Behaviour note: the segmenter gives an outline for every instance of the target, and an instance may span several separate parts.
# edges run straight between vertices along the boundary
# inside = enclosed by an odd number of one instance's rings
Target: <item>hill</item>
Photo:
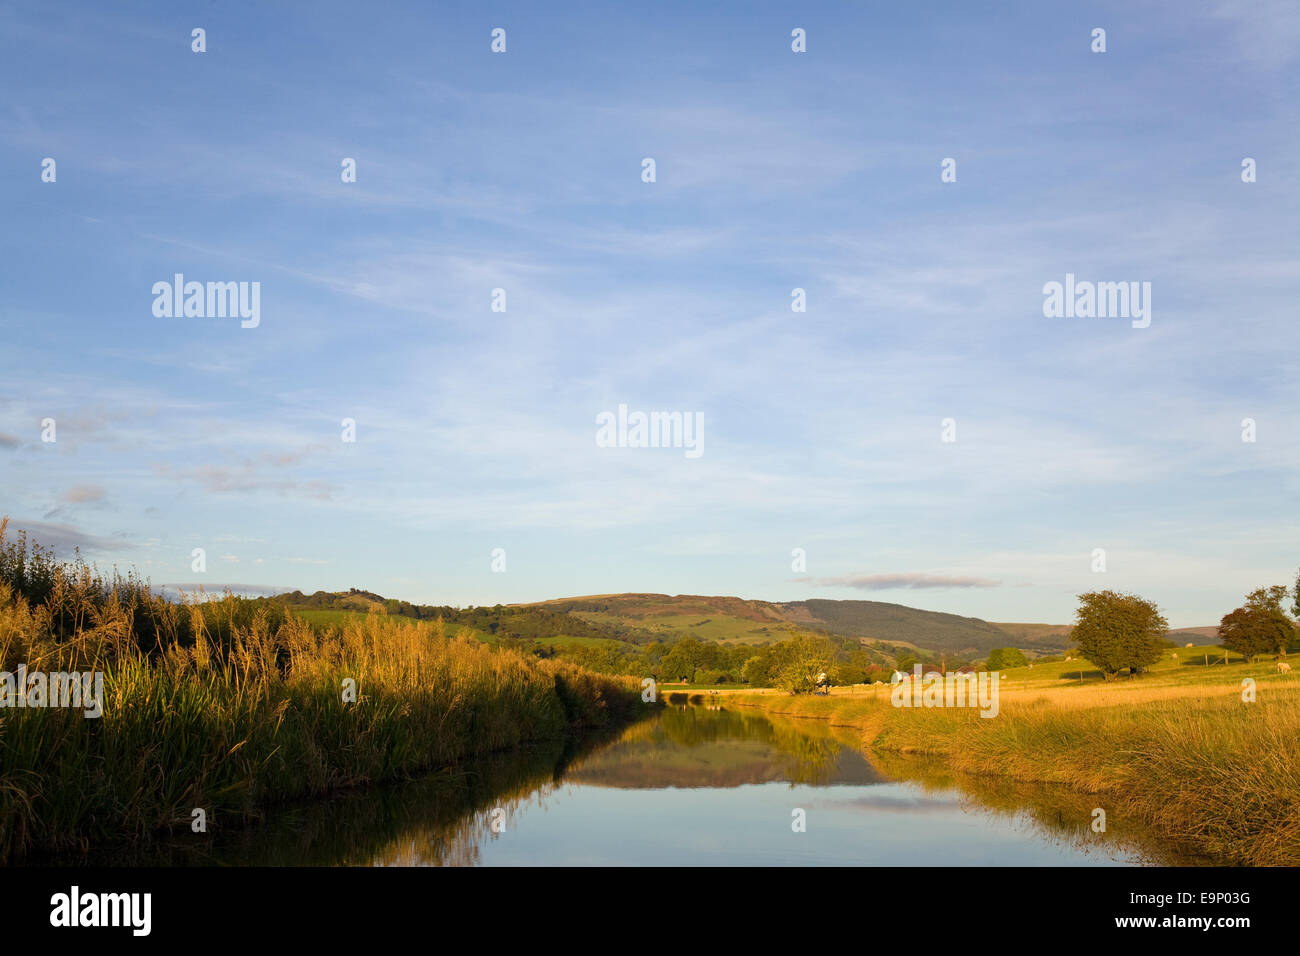
[[[1008,635],[1011,639],[1010,644],[1019,647],[1041,644],[1054,644],[1061,648],[1069,647],[1070,643],[1070,634],[1074,625],[1059,625],[1039,623],[1011,623],[995,622],[994,626]]]
[[[818,599],[780,605],[791,618],[814,628],[836,634],[902,642],[939,653],[982,654],[1009,643],[1005,632],[982,619],[941,612],[928,611],[897,604],[863,600],[830,600]],[[1053,642],[1049,647],[1034,649],[1055,650],[1065,645]]]
[[[684,637],[730,644],[761,644],[785,640],[800,633],[819,632],[859,642],[871,649],[872,660],[888,661],[897,650],[919,650],[935,655],[982,657],[995,647],[1015,646],[1036,657],[1069,651],[1071,624],[998,622],[877,601],[816,599],[791,602],[772,602],[728,596],[627,593],[562,598],[532,603],[466,608],[414,605],[355,588],[348,592],[290,593],[267,599],[298,611],[315,623],[337,623],[344,615],[376,611],[425,619],[441,618],[454,632],[465,628],[492,642],[505,637],[544,643],[621,644],[644,645],[654,641],[673,642]],[[1177,643],[1217,643],[1213,626],[1175,629],[1168,636]]]
[[[917,648],[937,653],[983,655],[993,648],[1014,643],[1009,631],[981,619],[868,600],[810,600],[780,603],[726,596],[679,595],[628,593],[558,599],[520,607],[543,608],[572,615],[597,626],[621,626],[668,641],[689,635],[699,639],[741,643],[757,643],[781,640],[799,631],[820,631],[838,636]],[[1035,653],[1052,653],[1066,649],[1069,639],[1053,631],[1044,635],[1020,635],[1018,646]]]

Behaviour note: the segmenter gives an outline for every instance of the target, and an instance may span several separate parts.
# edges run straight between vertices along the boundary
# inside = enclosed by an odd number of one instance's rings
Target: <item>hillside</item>
[[[811,627],[836,634],[904,642],[932,651],[944,653],[981,654],[1009,643],[1006,632],[981,619],[919,609],[896,604],[863,600],[830,600],[818,599],[780,605],[792,619]],[[1065,646],[1061,641],[1034,646],[1035,650],[1055,650]]]
[[[454,632],[465,628],[488,640],[507,638],[550,643],[645,645],[653,641],[672,642],[684,637],[735,644],[763,644],[787,639],[799,633],[818,632],[871,644],[873,659],[890,660],[894,652],[884,645],[948,655],[982,657],[995,647],[1015,646],[1034,656],[1055,654],[1069,650],[1071,625],[986,621],[982,619],[869,600],[810,600],[778,603],[727,596],[634,593],[591,595],[493,607],[461,608],[414,605],[353,588],[350,592],[307,595],[295,592],[267,599],[294,609],[316,623],[337,623],[344,615],[374,611],[426,619],[441,618]],[[1175,629],[1168,636],[1177,643],[1218,643],[1213,626]]]
[[[1218,634],[1218,627],[1210,626],[1189,627],[1173,629],[1168,632],[1168,638],[1182,644],[1191,643],[1197,645],[1217,645],[1221,644]]]
[[[560,599],[522,606],[564,612],[597,626],[622,626],[669,641],[688,635],[704,640],[751,643],[780,640],[797,631],[820,631],[839,636],[910,646],[938,653],[983,655],[993,648],[1013,643],[1011,633],[982,619],[869,600],[810,600],[779,603],[722,596],[627,593]],[[1056,633],[1020,636],[1018,646],[1039,653],[1053,653],[1068,647],[1067,637]]]
[[[1021,647],[1054,644],[1059,647],[1068,647],[1073,625],[1059,625],[1040,623],[1015,623],[993,622],[993,626],[1006,633],[1014,646]]]
[[[785,639],[796,627],[769,602],[744,600],[736,597],[628,593],[551,600],[521,607],[538,608],[565,613],[599,627],[622,627],[653,635],[660,640],[672,640],[688,635],[700,639],[744,643],[760,643]]]

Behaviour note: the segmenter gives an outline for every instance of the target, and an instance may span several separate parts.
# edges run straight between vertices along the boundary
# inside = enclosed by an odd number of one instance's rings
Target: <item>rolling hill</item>
[[[317,623],[337,623],[342,616],[377,611],[425,619],[442,618],[454,633],[464,628],[490,642],[501,638],[585,644],[671,642],[684,637],[729,643],[758,644],[785,640],[800,633],[819,632],[864,642],[881,661],[891,661],[895,650],[918,649],[932,654],[980,658],[996,647],[1015,646],[1032,656],[1052,655],[1071,649],[1071,624],[997,622],[878,601],[817,599],[791,602],[772,602],[727,596],[632,593],[592,595],[494,607],[458,608],[413,605],[354,588],[348,592],[287,593],[267,600],[285,604]],[[1213,626],[1170,630],[1169,638],[1177,643],[1218,643]]]
[[[780,603],[721,596],[627,593],[560,599],[525,606],[571,614],[595,625],[619,625],[669,641],[688,635],[704,640],[751,643],[781,640],[798,631],[820,631],[839,636],[915,647],[938,653],[983,655],[993,648],[1014,644],[1034,653],[1052,653],[1068,647],[1068,625],[1062,630],[1049,625],[996,625],[981,619],[868,600],[811,600]],[[1006,628],[1030,628],[1030,632],[1012,634]],[[1033,628],[1048,628],[1041,635]]]
[[[839,636],[917,648],[939,654],[982,656],[995,647],[1015,646],[1033,656],[1059,653],[1071,649],[1071,624],[997,622],[878,601],[817,599],[792,602],[771,602],[727,596],[675,595],[648,593],[623,593],[559,599],[519,606],[569,614],[597,627],[610,627],[669,641],[688,635],[703,640],[745,643],[760,643],[783,639],[799,631],[820,631]],[[1214,626],[1170,630],[1169,638],[1177,642],[1217,643]]]

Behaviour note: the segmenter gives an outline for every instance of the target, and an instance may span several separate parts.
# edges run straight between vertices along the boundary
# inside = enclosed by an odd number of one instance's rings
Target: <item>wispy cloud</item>
[[[157,473],[181,482],[192,482],[214,494],[244,494],[264,492],[323,500],[329,500],[333,493],[329,482],[316,479],[301,480],[268,478],[261,474],[252,464],[235,467],[204,465],[193,469],[173,470],[167,465],[156,465]]]
[[[804,579],[804,583],[819,587],[837,587],[872,591],[914,589],[990,588],[1002,586],[1002,582],[978,577],[937,575],[920,573],[898,573],[892,574],[853,575],[841,577],[829,577]]]
[[[104,536],[88,533],[72,525],[14,518],[10,521],[7,531],[8,536],[21,532],[26,532],[29,542],[52,549],[59,558],[70,559],[74,550],[79,550],[85,556],[109,555],[134,550],[136,546],[125,534]]]
[[[98,502],[105,499],[105,491],[100,485],[86,484],[81,484],[68,489],[62,496],[62,500],[68,503],[77,504]]]

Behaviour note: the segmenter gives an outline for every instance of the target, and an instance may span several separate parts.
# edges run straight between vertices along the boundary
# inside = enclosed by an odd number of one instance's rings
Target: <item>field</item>
[[[1272,661],[1246,666],[1242,656],[1217,645],[1197,645],[1192,647],[1172,649],[1135,682],[1145,687],[1170,685],[1189,686],[1205,683],[1219,683],[1225,678],[1266,674],[1276,668]],[[1032,662],[1028,665],[1002,670],[1002,688],[1066,687],[1091,686],[1102,679],[1101,671],[1085,660],[1077,658],[1070,661]],[[1122,678],[1112,683],[1116,685],[1133,684],[1134,680]]]
[[[999,687],[999,714],[985,719],[974,708],[905,708],[892,706],[888,685],[836,688],[829,696],[793,696],[775,693],[729,695],[729,703],[789,715],[824,719],[859,730],[864,746],[874,751],[931,755],[954,771],[1026,781],[1062,784],[1096,796],[1096,805],[1113,816],[1161,829],[1172,838],[1222,862],[1243,865],[1300,865],[1300,677],[1277,673],[1275,662],[1205,664],[1224,654],[1220,647],[1181,648],[1143,677],[1106,682],[1085,663],[1080,681],[1074,661],[1008,670]],[[1243,679],[1253,680],[1253,700],[1243,699]]]

